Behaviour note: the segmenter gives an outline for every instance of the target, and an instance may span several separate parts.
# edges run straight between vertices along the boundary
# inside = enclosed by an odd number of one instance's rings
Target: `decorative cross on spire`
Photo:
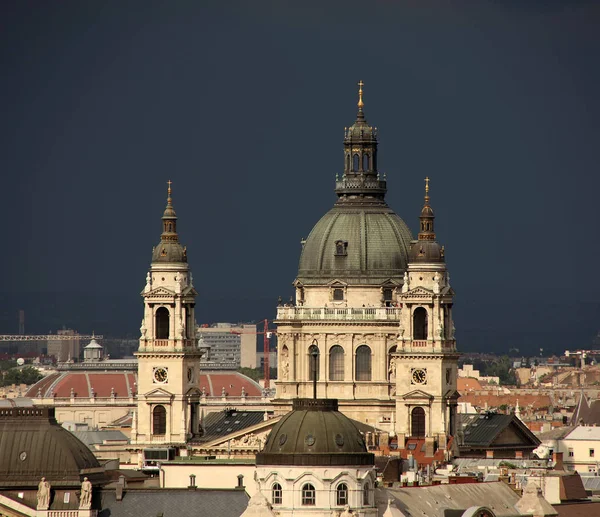
[[[358,83],[359,89],[359,97],[358,106],[359,110],[362,110],[363,106],[364,108],[363,95],[363,88],[364,84],[362,80],[361,79]]]
[[[425,204],[428,205],[429,201],[429,185],[430,179],[431,178],[427,177],[425,179]]]
[[[168,187],[168,197],[167,202],[168,200],[168,205],[171,205],[171,196],[172,188],[171,190],[172,181],[170,180],[167,181]]]

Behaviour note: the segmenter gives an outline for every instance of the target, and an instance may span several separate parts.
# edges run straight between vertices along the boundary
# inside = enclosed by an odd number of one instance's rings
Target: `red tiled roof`
[[[457,380],[457,391],[462,394],[462,393],[466,393],[470,391],[477,390],[481,390],[483,389],[480,383],[476,378],[466,377],[459,377]]]
[[[260,385],[248,377],[236,372],[213,372],[201,374],[198,385],[200,389],[204,388],[207,396],[221,396],[223,387],[227,396],[241,396],[243,386],[246,396],[261,396],[262,392]]]
[[[39,388],[43,397],[49,397],[53,395],[59,398],[69,398],[72,390],[76,397],[91,397],[93,393],[100,398],[110,397],[113,389],[117,399],[129,398],[129,392],[137,394],[137,373],[118,371],[111,372],[81,371],[59,372],[52,374],[30,387],[25,396],[30,397],[37,397]],[[261,396],[262,392],[261,386],[251,379],[237,372],[212,372],[201,374],[197,385],[201,390],[204,386],[207,396],[221,396],[223,387],[227,396],[236,397],[241,397],[243,386],[246,396],[254,397]]]
[[[89,372],[59,372],[51,375],[41,380],[30,388],[27,393],[26,397],[37,397],[38,388],[44,398],[54,396],[61,398],[69,398],[72,390],[76,397],[91,397],[93,392],[98,397],[110,397],[112,388],[114,388],[116,398],[129,398],[129,387],[135,393],[136,374],[124,372]]]
[[[485,407],[486,401],[489,408],[497,408],[503,405],[515,407],[518,400],[519,406],[524,408],[531,407],[534,409],[539,409],[548,408],[551,404],[551,400],[548,395],[516,394],[475,394],[470,392],[462,393],[459,400],[461,403],[465,402],[470,403],[476,407]]]

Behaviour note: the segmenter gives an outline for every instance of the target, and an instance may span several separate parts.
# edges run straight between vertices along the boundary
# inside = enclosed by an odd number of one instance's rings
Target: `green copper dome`
[[[339,279],[350,284],[361,284],[370,285],[382,283],[391,278],[402,278],[407,266],[412,235],[404,221],[385,204],[380,206],[336,206],[324,215],[312,230],[303,247],[300,259],[297,280],[305,285],[324,284],[332,280]]]
[[[334,399],[294,399],[292,411],[283,416],[270,433],[263,449],[256,457],[256,465],[324,466],[343,465],[354,466],[374,464],[374,455],[368,452],[362,435],[350,419],[338,411],[338,401]]]
[[[387,183],[385,176],[381,177],[378,168],[378,131],[367,123],[364,113],[361,80],[359,94],[358,113],[355,123],[344,131],[344,171],[341,178],[336,177],[336,192],[338,199],[333,208],[322,217],[312,230],[304,244],[300,259],[297,281],[304,285],[322,285],[337,279],[349,284],[378,285],[391,278],[401,280],[406,269],[412,236],[407,226],[385,202]]]

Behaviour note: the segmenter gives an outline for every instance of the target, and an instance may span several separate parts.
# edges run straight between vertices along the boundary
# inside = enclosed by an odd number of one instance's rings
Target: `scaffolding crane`
[[[264,327],[263,331],[249,332],[231,331],[231,333],[239,335],[244,334],[263,335],[264,363],[264,388],[269,390],[270,386],[270,340],[273,335],[277,332],[269,329],[269,320],[265,318],[264,322]]]
[[[51,334],[45,335],[30,335],[18,334],[16,335],[0,335],[0,341],[50,341],[73,340],[78,339],[82,340],[95,339],[102,340],[104,335],[83,335],[79,334],[71,335]]]

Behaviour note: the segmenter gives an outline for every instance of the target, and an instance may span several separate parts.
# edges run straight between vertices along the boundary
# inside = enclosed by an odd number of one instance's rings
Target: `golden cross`
[[[427,195],[429,191],[429,183],[430,179],[427,177],[425,179],[426,184],[425,191]]]
[[[363,98],[363,89],[364,84],[362,80],[361,79],[358,83],[359,89],[359,98],[358,107],[362,109],[364,105]]]
[[[172,181],[170,180],[167,181],[168,185],[168,191],[169,197],[171,193],[171,189]]]

